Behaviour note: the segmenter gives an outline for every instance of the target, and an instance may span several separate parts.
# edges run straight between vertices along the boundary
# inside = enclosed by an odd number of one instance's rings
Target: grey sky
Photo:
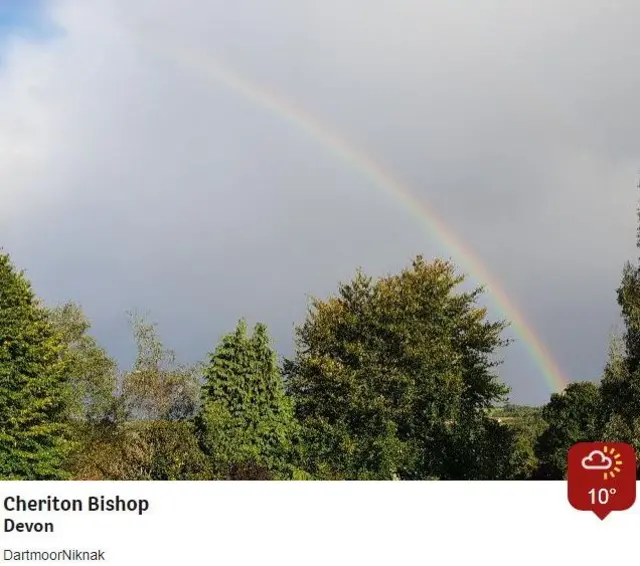
[[[623,262],[634,257],[636,184],[640,152],[640,41],[636,28],[640,5],[633,0],[604,3],[590,0],[519,2],[332,0],[302,3],[293,1],[85,2],[52,1],[50,16],[63,32],[45,41],[12,40],[3,44],[0,71],[0,243],[28,273],[40,294],[49,301],[78,300],[92,318],[98,338],[123,361],[132,355],[124,310],[150,310],[168,343],[185,359],[201,358],[240,315],[269,323],[280,353],[290,353],[293,324],[302,320],[308,294],[327,295],[360,265],[374,275],[399,270],[416,254],[448,255],[408,210],[291,124],[203,77],[141,48],[140,43],[184,48],[222,61],[243,77],[280,94],[341,133],[414,188],[479,255],[519,305],[571,379],[597,379],[605,361],[608,336],[617,319],[615,292]],[[544,402],[550,391],[522,344],[516,343],[505,352],[504,376],[516,401]]]

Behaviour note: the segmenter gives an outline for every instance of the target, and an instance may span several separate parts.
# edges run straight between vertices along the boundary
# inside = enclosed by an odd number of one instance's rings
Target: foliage
[[[131,319],[134,336],[137,346],[137,356],[133,369],[122,376],[120,391],[125,418],[147,420],[179,420],[191,417],[197,411],[200,382],[200,368],[196,365],[181,365],[177,363],[175,353],[165,348],[157,333],[156,326],[138,315],[132,314]]]
[[[404,271],[375,280],[360,271],[326,300],[314,299],[302,324],[296,330],[296,354],[279,368],[265,325],[257,324],[249,334],[244,320],[215,347],[206,364],[179,365],[173,352],[165,348],[154,325],[136,315],[130,316],[138,354],[132,369],[121,372],[90,333],[90,323],[79,306],[71,302],[48,310],[36,298],[26,277],[0,252],[0,479],[171,480],[229,479],[234,480],[378,480],[401,479],[455,480],[564,479],[567,451],[575,442],[599,440],[628,442],[640,452],[640,265],[625,264],[617,296],[625,331],[612,339],[601,383],[573,383],[541,408],[502,404],[508,391],[496,374],[506,321],[487,321],[486,310],[477,304],[483,289],[459,290],[465,280],[448,261],[425,262],[419,255]]]
[[[491,462],[496,462],[498,476],[508,474],[496,460],[510,435],[504,427],[486,417],[487,409],[508,392],[492,371],[498,363],[493,357],[495,351],[507,343],[499,337],[506,323],[485,321],[486,310],[475,305],[482,289],[454,294],[464,277],[456,275],[451,264],[437,260],[428,264],[419,256],[408,270],[375,281],[359,271],[351,282],[339,286],[338,294],[325,301],[315,299],[303,325],[297,329],[297,350],[295,359],[284,362],[288,389],[294,401],[296,415],[303,427],[305,467],[321,477],[357,479],[420,479],[438,477],[445,479],[473,479],[490,475]],[[471,469],[467,467],[468,454],[477,453],[479,445],[486,460]]]
[[[189,423],[177,421],[135,421],[117,425],[112,423],[91,431],[95,433],[87,439],[86,450],[75,452],[70,464],[74,477],[81,480],[200,480],[210,478],[206,459],[199,447],[193,429]]]
[[[75,427],[76,437],[80,439],[77,449],[70,456],[68,465],[76,478],[84,479],[139,480],[203,479],[208,477],[206,462],[197,442],[193,427],[184,420],[193,415],[197,407],[199,386],[199,370],[197,366],[179,365],[173,352],[165,348],[157,333],[155,325],[136,315],[131,315],[133,333],[137,348],[137,356],[132,370],[121,374],[117,389],[105,397],[101,419],[85,419],[84,424]],[[102,359],[102,367],[108,366],[96,350],[86,347],[96,355],[92,359]]]
[[[210,357],[210,361],[204,372],[205,381],[202,387],[202,408],[195,421],[201,445],[208,457],[215,477],[234,479],[262,479],[277,478],[292,472],[285,463],[292,450],[292,415],[289,400],[285,397],[282,379],[266,328],[263,324],[256,324],[252,334],[248,336],[246,323],[241,319],[233,333],[225,335]]]
[[[539,461],[536,478],[556,480],[564,478],[566,473],[566,461],[569,448],[577,442],[596,441],[601,439],[603,427],[603,408],[602,399],[598,385],[591,382],[579,382],[570,384],[562,393],[552,395],[548,404],[543,408],[542,417],[548,426],[539,438],[536,447],[536,454]]]
[[[62,467],[63,459],[69,447],[68,432],[64,422],[67,404],[66,389],[67,372],[63,342],[50,322],[46,311],[37,300],[25,275],[16,271],[7,254],[0,254],[0,479],[60,479],[65,476]]]
[[[622,336],[613,336],[608,359],[602,382],[602,391],[603,401],[608,417],[604,432],[605,436],[608,440],[626,442],[634,446],[636,451],[640,452],[640,266],[627,263],[623,270],[621,283],[617,291],[617,299],[624,325],[624,332]],[[637,245],[640,250],[640,208],[638,214],[638,232]],[[640,457],[637,465],[640,472]]]
[[[501,407],[494,408],[491,412],[491,416],[512,429],[514,433],[513,449],[510,455],[511,466],[513,471],[513,478],[521,480],[530,478],[538,466],[538,462],[535,452],[535,447],[537,440],[546,428],[546,424],[542,417],[542,411],[541,407],[535,407],[507,404]]]
[[[50,311],[50,320],[65,345],[68,396],[69,400],[67,407],[69,418],[75,421],[85,421],[91,423],[98,423],[108,418],[113,408],[113,396],[116,389],[116,364],[89,333],[91,325],[80,307],[73,303],[67,303]]]

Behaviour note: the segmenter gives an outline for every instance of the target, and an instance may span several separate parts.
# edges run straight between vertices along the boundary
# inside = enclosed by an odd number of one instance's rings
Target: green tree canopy
[[[249,336],[245,322],[241,320],[233,333],[225,335],[211,356],[209,363],[204,372],[205,380],[202,389],[202,409],[196,419],[197,428],[202,447],[210,460],[214,475],[219,478],[248,478],[264,479],[293,472],[285,462],[291,451],[292,418],[290,404],[284,393],[284,387],[275,354],[271,348],[266,326],[258,323]]]
[[[503,406],[494,408],[490,414],[515,432],[515,440],[511,454],[511,463],[514,479],[524,480],[529,479],[537,468],[538,463],[535,451],[536,441],[546,428],[546,424],[542,417],[542,407],[516,405],[509,403]]]
[[[588,442],[600,440],[602,435],[604,417],[602,399],[598,385],[592,382],[579,382],[570,384],[562,393],[553,394],[548,404],[543,408],[542,416],[547,425],[546,429],[539,438],[536,447],[536,454],[538,461],[537,479],[559,480],[565,478],[568,449],[577,442]]]
[[[199,446],[191,423],[183,421],[153,420],[137,420],[104,426],[91,437],[84,450],[78,450],[74,453],[72,461],[73,478],[81,480],[122,480],[126,481],[173,480],[195,480],[210,479],[209,467],[205,456]]]
[[[65,424],[65,416],[67,412],[67,374],[64,345],[49,319],[49,313],[36,298],[29,282],[23,274],[16,271],[8,255],[0,253],[0,479],[59,479],[64,477],[63,460],[68,448],[67,431]]]
[[[91,324],[79,305],[70,302],[50,310],[50,320],[66,347],[67,384],[70,400],[68,408],[70,418],[77,422],[97,423],[110,417],[113,407],[114,395],[117,384],[117,365],[89,332]]]
[[[315,476],[331,478],[370,479],[471,479],[509,476],[508,465],[502,455],[511,439],[510,431],[487,416],[488,407],[504,398],[508,390],[492,371],[498,363],[493,354],[507,342],[500,337],[506,323],[486,321],[486,310],[475,303],[483,289],[466,292],[456,292],[464,277],[456,274],[452,264],[438,260],[428,264],[420,255],[407,270],[374,281],[359,271],[351,282],[339,286],[338,294],[325,301],[314,299],[306,320],[297,330],[297,349],[295,358],[285,362],[285,374],[298,419],[302,423],[306,449],[305,465]]]
[[[186,420],[194,415],[197,406],[200,383],[198,365],[179,365],[173,352],[165,348],[154,325],[137,315],[131,317],[133,332],[137,348],[137,355],[133,368],[121,374],[117,387],[113,387],[112,366],[97,345],[82,334],[87,328],[75,309],[68,308],[59,313],[70,328],[78,355],[73,358],[81,392],[88,388],[100,401],[102,418],[90,420],[92,413],[86,415],[77,446],[69,458],[68,467],[77,479],[143,480],[206,479],[208,475],[206,461],[197,441],[192,424]]]
[[[624,325],[623,336],[613,338],[602,383],[602,393],[605,409],[609,418],[605,426],[604,433],[606,440],[626,442],[632,444],[640,453],[640,265],[634,265],[629,262],[623,268],[621,283],[617,291],[617,299]],[[637,246],[640,250],[640,208],[638,214],[638,223]],[[640,458],[638,465],[640,471]]]

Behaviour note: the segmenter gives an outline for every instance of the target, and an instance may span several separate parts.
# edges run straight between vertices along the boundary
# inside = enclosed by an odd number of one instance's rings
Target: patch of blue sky
[[[48,0],[0,0],[0,46],[13,38],[20,38],[32,41],[47,41],[59,35],[62,31],[50,18],[48,10]]]

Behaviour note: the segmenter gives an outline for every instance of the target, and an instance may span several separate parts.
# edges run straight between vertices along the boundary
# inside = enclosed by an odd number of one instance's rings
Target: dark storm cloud
[[[140,47],[140,39],[221,59],[241,75],[284,96],[341,133],[411,185],[489,266],[543,337],[567,373],[575,379],[597,378],[605,361],[608,336],[617,315],[614,292],[624,260],[634,257],[635,191],[640,129],[637,22],[640,6],[633,2],[536,2],[535,9],[511,2],[322,2],[307,6],[284,0],[273,2],[101,3],[57,2],[53,15],[67,33],[44,45],[14,44],[0,73],[0,174],[2,242],[49,301],[81,300],[101,337],[121,358],[129,356],[123,310],[133,307],[152,311],[169,343],[189,358],[200,358],[240,316],[268,321],[283,353],[290,350],[292,324],[303,316],[307,293],[325,295],[360,266],[375,274],[399,269],[416,253],[449,254],[408,210],[297,128],[206,79]],[[549,393],[523,344],[516,343],[507,353],[503,376],[513,385],[515,399],[541,403]]]

